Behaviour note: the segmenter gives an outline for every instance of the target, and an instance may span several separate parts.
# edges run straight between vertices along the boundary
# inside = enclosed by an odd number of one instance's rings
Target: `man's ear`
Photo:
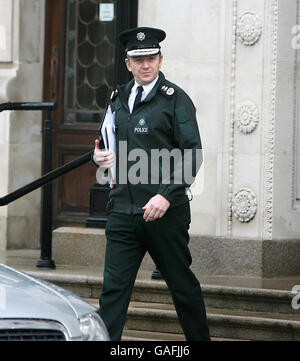
[[[160,68],[161,68],[163,60],[163,56],[160,52],[160,63],[159,64]]]
[[[131,72],[130,60],[127,58],[125,58],[125,63],[128,70],[129,71]]]

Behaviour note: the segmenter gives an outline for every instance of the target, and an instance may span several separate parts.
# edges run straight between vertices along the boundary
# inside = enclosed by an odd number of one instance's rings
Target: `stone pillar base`
[[[190,248],[193,260],[191,268],[195,273],[205,275],[216,275],[248,277],[270,277],[300,275],[300,240],[259,240],[249,239],[201,236],[191,235],[190,244]],[[69,227],[61,227],[53,231],[53,258],[56,264],[60,264],[82,266],[104,266],[105,248],[106,244],[105,233],[104,229],[83,228]],[[141,266],[141,270],[150,271],[154,270],[155,266],[149,254],[146,254]]]
[[[251,239],[202,236],[191,236],[190,247],[193,259],[192,267],[197,273],[209,275],[223,275],[257,277],[268,277],[300,275],[300,239],[290,240],[283,239],[279,240],[259,240]]]

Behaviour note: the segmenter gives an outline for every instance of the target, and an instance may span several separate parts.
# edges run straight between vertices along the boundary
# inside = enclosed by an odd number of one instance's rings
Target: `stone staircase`
[[[294,285],[300,284],[300,276],[264,279],[256,277],[216,276],[197,273],[195,269],[202,270],[197,263],[194,271],[199,278],[206,307],[211,336],[213,340],[274,340],[287,341],[300,340],[300,310],[294,310],[292,306],[292,300],[295,295],[291,291]],[[36,262],[39,257],[39,250],[10,250],[0,254],[0,262],[16,268],[70,290],[98,307],[98,299],[101,292],[105,244],[104,230],[98,229],[73,228],[67,227],[53,231],[53,257],[57,266],[55,270],[36,269]],[[185,340],[173,306],[170,294],[164,281],[151,280],[151,275],[155,267],[148,254],[143,261],[137,278],[128,312],[127,322],[123,335],[123,340],[157,340],[176,341]],[[198,251],[195,242],[194,252]]]
[[[291,291],[293,285],[300,284],[300,279],[296,277],[280,283],[278,278],[269,281],[269,288],[260,287],[261,280],[255,283],[251,278],[243,277],[243,281],[235,282],[233,277],[202,277],[198,275],[200,281],[207,310],[209,326],[212,338],[218,340],[300,340],[300,310],[293,310],[291,303],[294,295]],[[98,306],[98,298],[101,292],[102,283],[101,272],[87,275],[87,271],[97,266],[104,264],[105,242],[104,229],[96,229],[63,227],[53,231],[53,255],[56,263],[61,265],[65,264],[82,267],[82,271],[77,274],[57,271],[49,272],[33,272],[39,276],[70,290],[87,299]],[[170,294],[164,281],[151,280],[151,273],[155,267],[150,257],[147,254],[142,263],[134,289],[128,313],[126,328],[124,332],[124,340],[185,340],[173,306]],[[199,246],[197,240],[191,239],[191,251],[196,253]],[[201,265],[193,263],[197,269],[202,270]],[[204,265],[209,267],[209,263]]]
[[[207,310],[210,331],[213,340],[255,340],[278,341],[300,341],[300,311],[293,310],[291,302],[294,295],[290,291],[271,289],[264,289],[206,284],[202,284],[202,290]],[[173,305],[170,294],[164,281],[148,280],[137,279],[128,312],[125,330],[123,336],[123,340],[147,340],[178,341],[185,340]],[[88,276],[83,273],[72,274],[64,271],[38,271],[34,270],[29,273],[72,291],[97,306],[103,280],[101,276]]]

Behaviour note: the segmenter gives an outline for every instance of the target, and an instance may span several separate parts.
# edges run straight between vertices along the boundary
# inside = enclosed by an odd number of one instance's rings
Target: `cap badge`
[[[143,32],[139,32],[138,34],[137,32],[137,38],[139,41],[143,41],[145,38],[146,37],[144,33]]]

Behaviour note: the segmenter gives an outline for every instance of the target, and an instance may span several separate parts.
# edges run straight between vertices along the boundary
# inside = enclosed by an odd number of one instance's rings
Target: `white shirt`
[[[140,85],[135,82],[134,86],[132,87],[130,95],[129,94],[128,104],[130,112],[131,114],[132,112],[134,103],[136,95],[137,95],[137,87]],[[143,85],[143,89],[141,101],[143,101],[147,96],[153,88],[156,83],[158,79],[158,75],[153,81],[145,85]]]

